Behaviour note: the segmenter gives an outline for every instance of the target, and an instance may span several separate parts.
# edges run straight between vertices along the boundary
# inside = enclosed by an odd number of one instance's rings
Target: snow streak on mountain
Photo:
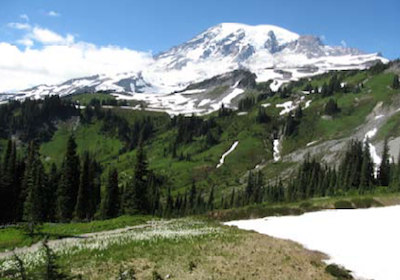
[[[356,49],[339,46],[325,46],[318,37],[310,36],[301,36],[282,28],[270,25],[252,26],[234,23],[222,23],[207,30],[186,43],[175,47],[154,57],[153,64],[139,72],[131,72],[112,75],[100,75],[70,80],[62,84],[50,86],[42,85],[26,90],[21,91],[10,97],[24,98],[28,97],[39,98],[52,94],[67,95],[81,93],[108,92],[118,94],[119,98],[132,99],[146,101],[150,108],[179,113],[201,112],[196,104],[192,102],[190,109],[186,106],[192,98],[187,95],[208,90],[199,88],[197,92],[175,93],[185,89],[190,85],[226,73],[240,69],[245,69],[255,74],[258,82],[272,80],[271,89],[277,90],[282,83],[308,76],[320,74],[330,70],[361,69],[368,67],[377,61],[388,61],[377,54],[366,54]],[[231,94],[235,89],[231,84],[231,91],[224,94]],[[166,98],[168,102],[159,101]],[[196,99],[202,98],[197,94]]]

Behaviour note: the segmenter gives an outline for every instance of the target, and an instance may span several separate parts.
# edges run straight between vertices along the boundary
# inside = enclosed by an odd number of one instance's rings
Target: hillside
[[[369,139],[376,149],[378,155],[382,154],[383,139],[389,136],[390,156],[397,157],[398,150],[396,146],[398,134],[396,129],[399,117],[397,112],[399,107],[398,90],[392,89],[393,80],[395,76],[390,69],[391,65],[362,70],[332,72],[289,84],[276,93],[271,91],[262,84],[258,84],[244,90],[243,97],[236,103],[240,110],[222,109],[215,113],[203,116],[193,117],[176,116],[171,118],[162,113],[143,111],[129,104],[117,104],[113,96],[105,94],[88,94],[74,95],[71,100],[80,102],[83,109],[75,109],[66,116],[54,114],[48,128],[24,137],[25,128],[18,129],[13,132],[13,137],[17,140],[19,152],[22,156],[30,139],[39,139],[41,156],[48,169],[53,162],[59,167],[64,156],[69,135],[74,134],[80,156],[85,151],[89,151],[103,166],[103,174],[107,174],[108,168],[112,166],[118,169],[123,184],[131,175],[141,123],[148,119],[151,126],[145,144],[150,169],[165,177],[174,194],[184,194],[195,180],[198,187],[206,192],[214,185],[217,198],[235,188],[241,188],[245,182],[244,175],[250,170],[262,170],[267,179],[286,178],[297,164],[304,160],[306,154],[316,157],[329,164],[337,163],[350,139],[363,140],[368,131],[376,129],[376,134]],[[337,79],[336,83],[340,85],[336,92],[324,93],[324,84],[329,84],[332,79]],[[332,98],[340,109],[331,116],[326,113],[326,105]],[[222,156],[236,140],[239,144],[226,158],[220,168],[216,168]],[[295,119],[296,106],[302,108],[301,119]],[[4,153],[7,132],[3,132],[2,148]],[[223,81],[217,78],[217,87],[224,87]],[[11,109],[12,114],[17,116],[20,109]],[[212,83],[205,81],[201,86]],[[100,103],[113,105],[95,105]]]

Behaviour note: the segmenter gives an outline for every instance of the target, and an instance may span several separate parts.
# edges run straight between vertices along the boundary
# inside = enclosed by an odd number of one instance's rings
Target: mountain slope
[[[177,91],[181,91],[190,85],[229,72],[240,69],[245,69],[255,74],[258,82],[272,80],[271,89],[276,90],[283,83],[301,78],[320,74],[331,70],[362,69],[369,67],[378,61],[388,62],[378,54],[365,54],[359,50],[340,46],[326,46],[316,37],[308,35],[299,35],[279,27],[268,25],[251,26],[243,24],[231,23],[224,23],[210,28],[187,42],[171,49],[154,57],[154,62],[147,68],[139,72],[131,72],[112,75],[99,75],[71,80],[61,84],[52,86],[42,85],[16,93],[13,98],[42,98],[47,95],[56,94],[63,96],[80,93],[92,93],[96,92],[119,93],[119,99],[134,99],[143,101],[155,99],[148,95],[158,94],[157,98],[167,100],[156,106],[162,110],[173,112],[179,104],[180,97],[171,99],[169,94]],[[196,105],[192,106],[192,102],[187,102],[187,106],[179,111],[190,113],[201,111]],[[11,97],[7,94],[3,99]]]

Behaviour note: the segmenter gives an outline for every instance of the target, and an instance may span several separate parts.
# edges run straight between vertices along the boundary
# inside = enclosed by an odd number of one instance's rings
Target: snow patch
[[[288,113],[292,111],[297,107],[294,103],[293,101],[288,101],[286,102],[281,104],[277,104],[276,107],[277,108],[284,108],[280,113],[281,116]]]
[[[241,116],[243,116],[248,114],[248,112],[240,112],[236,115]]]
[[[238,227],[245,230],[251,230],[278,238],[289,239],[302,244],[309,249],[323,252],[331,256],[327,263],[336,263],[354,272],[355,278],[364,279],[395,280],[399,279],[400,269],[398,262],[400,258],[400,243],[397,239],[400,235],[400,228],[396,222],[400,214],[400,206],[378,208],[343,210],[330,210],[308,213],[299,216],[271,217],[260,219],[227,222],[225,225]]]
[[[374,164],[374,172],[375,176],[377,176],[379,167],[381,163],[382,160],[381,159],[377,153],[376,148],[373,144],[369,142],[369,147],[372,160]],[[366,133],[364,140],[364,142],[373,138],[376,134],[378,130],[376,129],[378,128],[374,128]]]
[[[266,108],[270,106],[272,104],[268,103],[264,103],[266,104],[261,104],[262,107]]]
[[[375,117],[375,120],[377,120],[381,118],[385,117],[385,115],[379,115]]]
[[[281,159],[280,152],[280,143],[279,139],[274,139],[273,144],[273,157],[275,162],[279,161]]]
[[[315,140],[317,141],[314,141],[307,143],[306,147],[307,146],[308,147],[313,145],[319,141],[320,140]]]
[[[225,160],[226,156],[227,156],[232,152],[233,152],[239,143],[239,141],[235,141],[237,142],[234,142],[230,149],[222,155],[221,160],[220,158],[220,162],[216,167],[216,168],[220,168],[223,164]]]

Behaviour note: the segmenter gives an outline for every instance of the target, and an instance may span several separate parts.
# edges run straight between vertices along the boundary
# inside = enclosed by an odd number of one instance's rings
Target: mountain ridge
[[[317,37],[310,35],[300,35],[280,27],[272,25],[258,25],[254,26],[238,23],[221,23],[206,30],[186,42],[171,48],[154,56],[154,61],[149,67],[138,72],[127,72],[110,75],[101,74],[88,77],[72,79],[57,85],[41,85],[9,95],[4,95],[2,99],[42,98],[48,95],[57,94],[61,96],[82,93],[106,92],[117,95],[122,99],[126,96],[130,99],[144,100],[143,95],[158,96],[181,91],[193,84],[239,69],[245,69],[257,75],[257,82],[272,80],[271,88],[274,92],[284,83],[324,73],[333,70],[366,69],[378,61],[389,62],[377,53],[367,54],[357,49],[340,46],[327,46]],[[174,106],[159,109],[173,110]],[[193,108],[193,113],[198,108]]]

